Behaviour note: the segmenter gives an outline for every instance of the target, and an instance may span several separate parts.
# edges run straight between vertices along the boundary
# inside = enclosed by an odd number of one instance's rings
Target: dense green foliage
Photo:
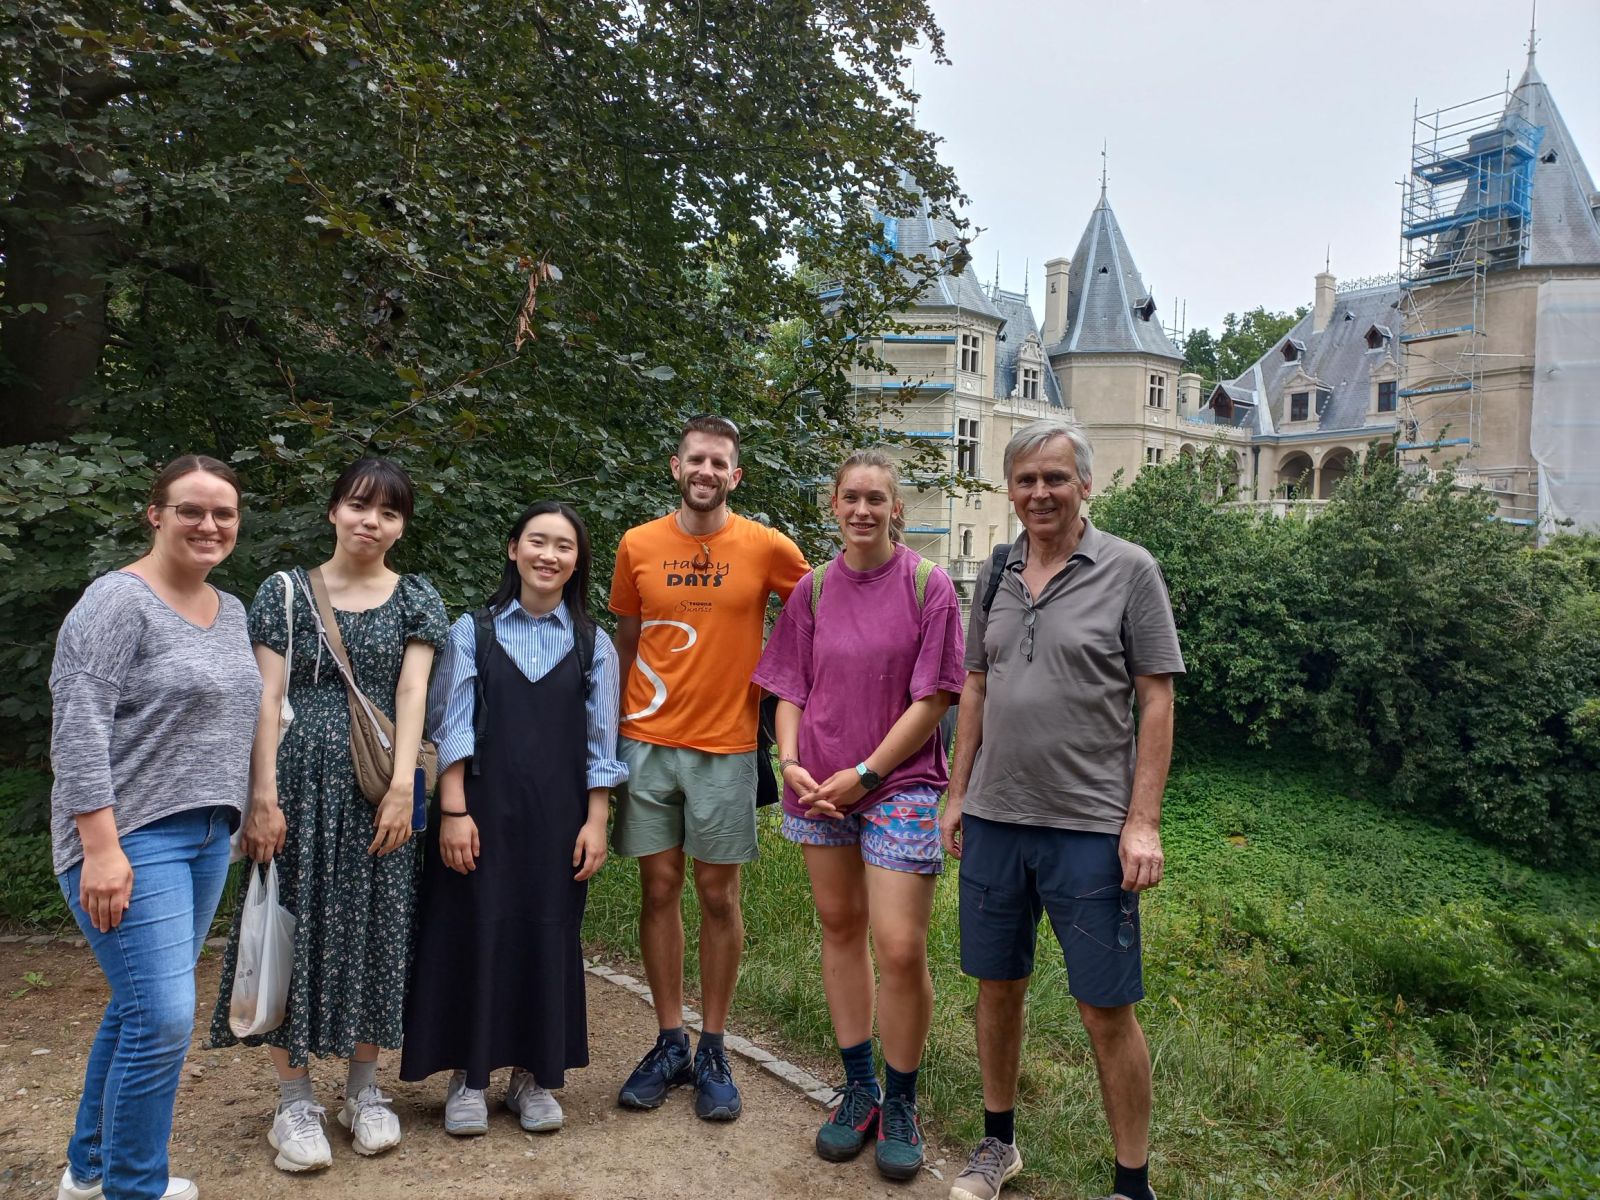
[[[1150,548],[1166,574],[1190,672],[1179,691],[1184,727],[1209,726],[1262,742],[1286,733],[1308,737],[1353,776],[1383,780],[1397,803],[1433,811],[1528,858],[1555,863],[1600,863],[1600,760],[1595,733],[1600,704],[1600,601],[1593,539],[1567,538],[1536,550],[1522,528],[1491,519],[1493,501],[1458,489],[1450,479],[1420,480],[1375,453],[1314,519],[1280,518],[1225,503],[1228,466],[1210,455],[1185,458],[1106,491],[1093,504],[1097,524]]]
[[[138,498],[154,464],[180,451],[208,451],[241,467],[249,493],[239,548],[217,581],[247,596],[268,571],[326,553],[323,501],[336,472],[362,451],[390,453],[410,468],[424,491],[396,565],[429,573],[453,607],[481,597],[497,577],[496,546],[511,515],[542,494],[569,498],[589,518],[603,564],[621,529],[671,506],[665,460],[684,416],[709,409],[733,417],[747,435],[740,505],[815,543],[820,519],[810,482],[875,433],[848,388],[857,330],[883,328],[960,246],[907,262],[879,245],[873,211],[904,211],[906,170],[944,212],[954,182],[908,114],[907,48],[941,46],[926,0],[659,3],[618,0],[404,0],[376,5],[144,4],[125,0],[0,0],[0,663],[10,682],[0,712],[38,753],[52,633],[85,581],[136,551]]]
[[[1243,314],[1229,313],[1225,316],[1220,337],[1203,328],[1192,330],[1183,341],[1184,361],[1183,370],[1201,374],[1209,384],[1225,379],[1237,378],[1288,332],[1307,310],[1303,305],[1292,313],[1272,313],[1259,306]]]
[[[1543,1200],[1596,1194],[1600,1176],[1592,1134],[1600,1113],[1600,886],[1592,877],[1535,869],[1464,835],[1394,809],[1379,786],[1368,800],[1350,795],[1317,759],[1279,749],[1181,757],[1172,775],[1163,826],[1168,858],[1167,881],[1144,898],[1146,1000],[1140,1010],[1153,1050],[1156,1081],[1152,1182],[1163,1197],[1185,1200],[1447,1196],[1454,1200]],[[1035,1196],[1102,1195],[1110,1152],[1093,1065],[1053,940],[1044,926],[1028,1010],[1018,1129],[1029,1171],[1021,1184]],[[749,869],[744,896],[749,946],[738,992],[745,1023],[773,1024],[836,1074],[818,959],[819,936],[800,852],[763,821],[762,859]],[[981,1094],[974,1055],[974,983],[959,974],[955,879],[940,882],[930,945],[937,1008],[924,1073],[924,1103],[948,1135],[968,1144],[981,1135]],[[591,891],[589,935],[605,948],[636,954],[637,873],[630,862],[608,864]]]

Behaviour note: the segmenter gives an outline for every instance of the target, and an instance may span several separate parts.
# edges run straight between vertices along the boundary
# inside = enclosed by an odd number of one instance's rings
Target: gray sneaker
[[[465,1087],[466,1071],[457,1070],[452,1074],[447,1090],[444,1109],[444,1126],[447,1133],[456,1136],[473,1136],[486,1134],[488,1130],[488,1114],[485,1090]]]
[[[965,1169],[955,1180],[950,1191],[950,1200],[996,1200],[1006,1182],[1021,1171],[1023,1163],[1019,1150],[1014,1144],[1007,1144],[994,1137],[984,1137],[974,1150]]]
[[[521,1126],[527,1132],[554,1132],[562,1127],[564,1116],[561,1107],[549,1090],[538,1087],[532,1074],[519,1068],[513,1071],[505,1098],[505,1105],[518,1115]]]
[[[1098,1198],[1098,1200],[1129,1200],[1129,1198],[1120,1193],[1116,1193],[1108,1196]],[[1154,1200],[1155,1196],[1154,1190],[1150,1188],[1150,1197]]]

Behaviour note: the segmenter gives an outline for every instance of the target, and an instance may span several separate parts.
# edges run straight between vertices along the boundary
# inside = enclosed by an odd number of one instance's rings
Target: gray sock
[[[314,1102],[314,1095],[311,1077],[308,1073],[297,1078],[278,1080],[280,1109],[296,1101]]]
[[[364,1062],[352,1059],[348,1062],[348,1073],[345,1094],[347,1098],[355,1098],[363,1088],[376,1085],[377,1060]]]

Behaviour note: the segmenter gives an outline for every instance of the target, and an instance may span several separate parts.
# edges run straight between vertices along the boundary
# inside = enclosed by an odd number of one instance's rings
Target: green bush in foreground
[[[1305,767],[1283,768],[1283,753],[1191,761],[1174,771],[1166,817],[1169,878],[1145,902],[1146,1001],[1140,1006],[1156,1062],[1155,1173],[1163,1198],[1448,1196],[1455,1200],[1591,1195],[1600,1189],[1593,1130],[1600,1117],[1600,882],[1536,870],[1454,832],[1340,793]],[[1019,1117],[1031,1191],[1049,1198],[1099,1194],[1111,1154],[1091,1058],[1052,938],[1043,932],[1029,1005]],[[770,1024],[804,1051],[830,1057],[835,1046],[820,983],[818,930],[801,857],[764,818],[761,860],[746,875],[748,949],[738,994],[744,1020]],[[975,985],[959,973],[954,879],[940,885],[930,945],[937,1005],[925,1068],[924,1104],[953,1142],[968,1143],[981,1134],[981,1099],[974,1046]],[[587,934],[599,945],[633,955],[636,949],[637,875],[631,863],[612,863],[592,889]]]

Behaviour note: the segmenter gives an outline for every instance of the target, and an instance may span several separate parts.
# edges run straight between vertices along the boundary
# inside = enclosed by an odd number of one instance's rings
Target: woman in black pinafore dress
[[[463,1136],[487,1132],[487,1090],[493,1069],[513,1067],[505,1101],[528,1131],[551,1131],[561,1126],[562,1110],[550,1091],[563,1087],[565,1070],[588,1065],[581,929],[588,879],[604,861],[610,786],[626,778],[626,767],[615,758],[618,666],[615,649],[587,615],[590,544],[581,518],[565,504],[546,500],[527,509],[510,531],[503,584],[487,604],[496,639],[479,654],[473,613],[457,620],[429,704],[442,767],[438,805],[427,835],[412,978],[406,1009],[401,1078],[414,1081],[450,1069],[444,1116],[446,1131]],[[589,637],[593,647],[587,687],[582,662]]]

